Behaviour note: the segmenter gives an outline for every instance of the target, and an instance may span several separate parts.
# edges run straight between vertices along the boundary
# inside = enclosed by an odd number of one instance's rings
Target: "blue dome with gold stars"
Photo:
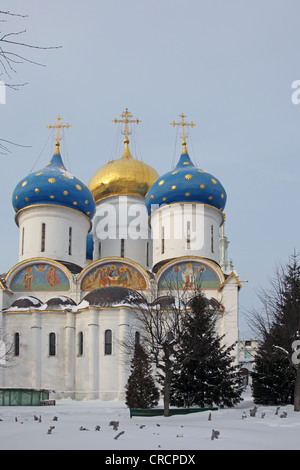
[[[13,193],[12,202],[16,213],[30,206],[43,205],[56,205],[71,208],[86,215],[91,220],[95,213],[95,203],[92,195],[88,188],[78,179],[66,170],[61,157],[59,149],[59,143],[57,143],[55,152],[50,162],[44,169],[30,174],[18,183]]]
[[[149,215],[159,206],[185,202],[206,204],[214,207],[221,211],[224,210],[226,202],[226,192],[219,180],[212,175],[202,170],[195,167],[190,158],[184,142],[182,153],[175,169],[160,177],[151,187],[147,194],[145,202]]]

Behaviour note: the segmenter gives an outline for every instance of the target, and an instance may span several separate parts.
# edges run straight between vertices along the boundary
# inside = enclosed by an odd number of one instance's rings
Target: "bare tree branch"
[[[28,16],[29,15],[24,15],[17,13],[13,13],[9,11],[0,11],[0,15],[2,14],[6,15],[19,17],[23,18],[27,18]],[[6,21],[5,19],[4,21]]]
[[[15,91],[19,91],[21,87],[24,87],[29,82],[17,83],[12,83],[12,76],[17,73],[17,66],[27,63],[44,67],[45,65],[24,55],[21,51],[25,49],[30,50],[43,50],[41,51],[57,49],[61,48],[63,46],[41,46],[17,40],[17,38],[26,33],[26,29],[19,31],[14,31],[4,32],[0,38],[0,76],[7,79],[5,85],[6,87]],[[0,22],[8,24],[7,20],[2,16],[10,18],[16,17],[24,19],[29,17],[25,15],[8,11],[0,11]],[[4,139],[0,139],[0,154],[5,155],[12,152],[11,151],[8,146],[2,143],[1,142],[26,148],[29,146],[21,145]]]

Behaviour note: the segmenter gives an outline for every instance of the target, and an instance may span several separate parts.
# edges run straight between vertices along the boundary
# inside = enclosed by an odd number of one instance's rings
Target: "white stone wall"
[[[2,288],[0,294],[0,327],[8,342],[12,342],[14,333],[20,333],[20,355],[12,360],[8,367],[0,369],[0,384],[4,387],[44,388],[56,391],[56,397],[67,396],[77,399],[125,400],[125,388],[130,370],[130,356],[120,346],[127,333],[136,331],[136,324],[129,307],[102,308],[89,306],[81,309],[71,308],[67,311],[51,310],[3,311],[18,298],[25,295],[34,295],[43,302],[55,296],[68,296],[78,304],[87,293],[80,291],[81,278],[74,278],[64,270],[70,281],[70,292],[17,292],[13,294]],[[106,258],[114,259],[121,256],[137,263],[146,270],[158,263],[170,259],[196,256],[208,261],[210,268],[216,271],[222,285],[220,289],[208,289],[203,293],[218,300],[226,310],[219,314],[217,325],[219,335],[225,334],[224,342],[229,346],[238,340],[238,297],[239,285],[234,275],[226,279],[217,265],[219,261],[219,229],[223,222],[223,214],[213,207],[201,204],[175,204],[158,209],[151,216],[153,247],[149,229],[148,218],[143,198],[128,196],[113,196],[100,201],[93,224],[94,260]],[[20,261],[42,258],[71,262],[86,267],[86,237],[90,227],[90,220],[79,212],[58,206],[39,206],[21,211],[17,219],[20,229]],[[148,291],[142,292],[149,298],[163,293],[157,291],[157,278],[150,281]],[[105,354],[105,330],[112,330],[112,354]],[[56,352],[54,356],[49,355],[49,333],[55,333],[56,343]],[[46,223],[45,251],[41,252],[41,223]],[[69,227],[72,227],[72,254],[69,256]],[[83,333],[83,350],[81,355],[79,348],[79,336]],[[109,237],[105,237],[105,223],[111,232]],[[162,229],[164,229],[164,249],[162,254]],[[124,239],[124,250],[121,254],[121,239]],[[8,282],[15,273],[12,269]],[[22,241],[23,228],[26,235]]]
[[[55,396],[64,397],[111,400],[116,399],[125,400],[125,390],[130,368],[130,357],[125,354],[119,344],[125,338],[129,328],[129,322],[130,308],[89,308],[78,312],[54,311],[48,311],[10,312],[4,313],[2,326],[7,335],[7,344],[12,344],[14,332],[18,332],[20,336],[20,356],[11,358],[7,368],[0,368],[0,382],[3,387],[43,388],[55,391]],[[105,354],[105,330],[112,330],[112,349],[111,354]],[[56,352],[54,356],[49,355],[49,333],[56,333]],[[83,332],[83,355],[79,354],[79,332]]]
[[[213,207],[201,204],[174,204],[160,208],[153,213],[151,217],[151,223],[153,242],[153,265],[165,260],[186,256],[197,256],[213,260],[218,263],[219,261],[219,228],[223,221],[223,215]]]
[[[148,217],[144,199],[140,197],[128,196],[112,196],[99,201],[97,205],[96,213],[93,223],[94,247],[94,261],[98,259],[119,256],[135,261],[145,269],[150,269],[152,265],[152,246],[149,227],[148,226]]]
[[[42,257],[70,262],[83,267],[86,263],[86,238],[91,224],[88,218],[84,215],[77,211],[59,206],[52,206],[40,205],[42,206],[31,207],[20,212],[17,219],[19,227],[19,261],[37,257]],[[44,251],[42,251],[42,224],[45,224],[45,242]],[[69,254],[69,230],[71,226],[72,232],[71,254]]]

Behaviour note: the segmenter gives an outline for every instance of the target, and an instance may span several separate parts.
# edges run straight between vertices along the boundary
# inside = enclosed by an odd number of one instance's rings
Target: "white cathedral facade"
[[[238,340],[238,298],[241,285],[228,257],[228,241],[224,233],[224,210],[226,202],[226,192],[219,180],[202,169],[196,168],[188,155],[185,128],[190,125],[180,115],[183,134],[182,152],[175,168],[161,176],[150,166],[131,156],[129,146],[130,124],[138,121],[126,110],[121,116],[124,127],[124,152],[98,169],[87,186],[66,170],[60,152],[60,130],[63,126],[59,117],[57,127],[56,150],[49,164],[41,170],[32,172],[17,184],[12,197],[16,224],[19,230],[19,262],[0,279],[0,325],[2,336],[11,347],[9,364],[0,368],[0,388],[50,389],[55,397],[69,397],[80,399],[124,400],[131,357],[125,355],[119,343],[132,331],[139,337],[140,331],[133,314],[142,298],[161,309],[172,291],[186,298],[195,294],[195,288],[200,288],[206,297],[209,307],[218,314],[218,331],[229,346]]]

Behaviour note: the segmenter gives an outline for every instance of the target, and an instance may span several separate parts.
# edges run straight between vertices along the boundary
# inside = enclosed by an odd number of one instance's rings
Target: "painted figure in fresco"
[[[107,271],[108,271],[106,266],[105,266],[101,268],[101,271],[99,283],[99,287],[104,287],[109,285],[109,280]]]
[[[59,280],[58,278],[54,267],[50,266],[46,277],[48,283],[50,287],[50,290],[54,290],[55,288],[55,286],[59,285]]]
[[[118,278],[119,280],[119,276],[118,271],[115,265],[111,265],[109,268],[108,277],[109,281],[109,285],[115,286],[119,285]]]
[[[163,273],[159,280],[159,289],[176,289],[189,290],[197,288],[215,289],[220,287],[220,281],[216,273],[208,267],[202,264],[195,262],[186,263],[182,262],[170,267]]]
[[[46,264],[36,264],[27,266],[18,271],[11,281],[10,288],[13,291],[38,291],[61,290],[69,290],[70,286],[67,278],[63,272],[53,266]]]
[[[44,264],[40,264],[37,266],[35,265],[34,267],[36,271],[41,272],[45,271],[46,270],[46,266],[42,265]]]
[[[24,275],[25,290],[31,290],[31,284],[34,280],[34,277],[32,273],[32,269],[31,267],[27,267],[26,270],[25,277]]]
[[[143,287],[144,281],[143,279],[138,272],[138,271],[130,267],[128,267],[129,280],[128,287],[132,288],[133,289],[142,289]]]
[[[93,270],[83,279],[82,284],[82,290],[91,290],[95,289],[99,287],[112,286],[116,286],[129,287],[133,289],[146,289],[146,284],[144,279],[138,270],[124,264],[121,265],[117,263],[109,265],[98,267]]]
[[[120,286],[127,287],[128,285],[128,277],[127,268],[123,266],[119,268],[119,284]]]
[[[183,287],[183,289],[190,289],[194,288],[194,274],[193,267],[192,263],[188,263],[187,265],[186,263],[186,268],[183,272],[182,270],[182,278],[184,282]]]

